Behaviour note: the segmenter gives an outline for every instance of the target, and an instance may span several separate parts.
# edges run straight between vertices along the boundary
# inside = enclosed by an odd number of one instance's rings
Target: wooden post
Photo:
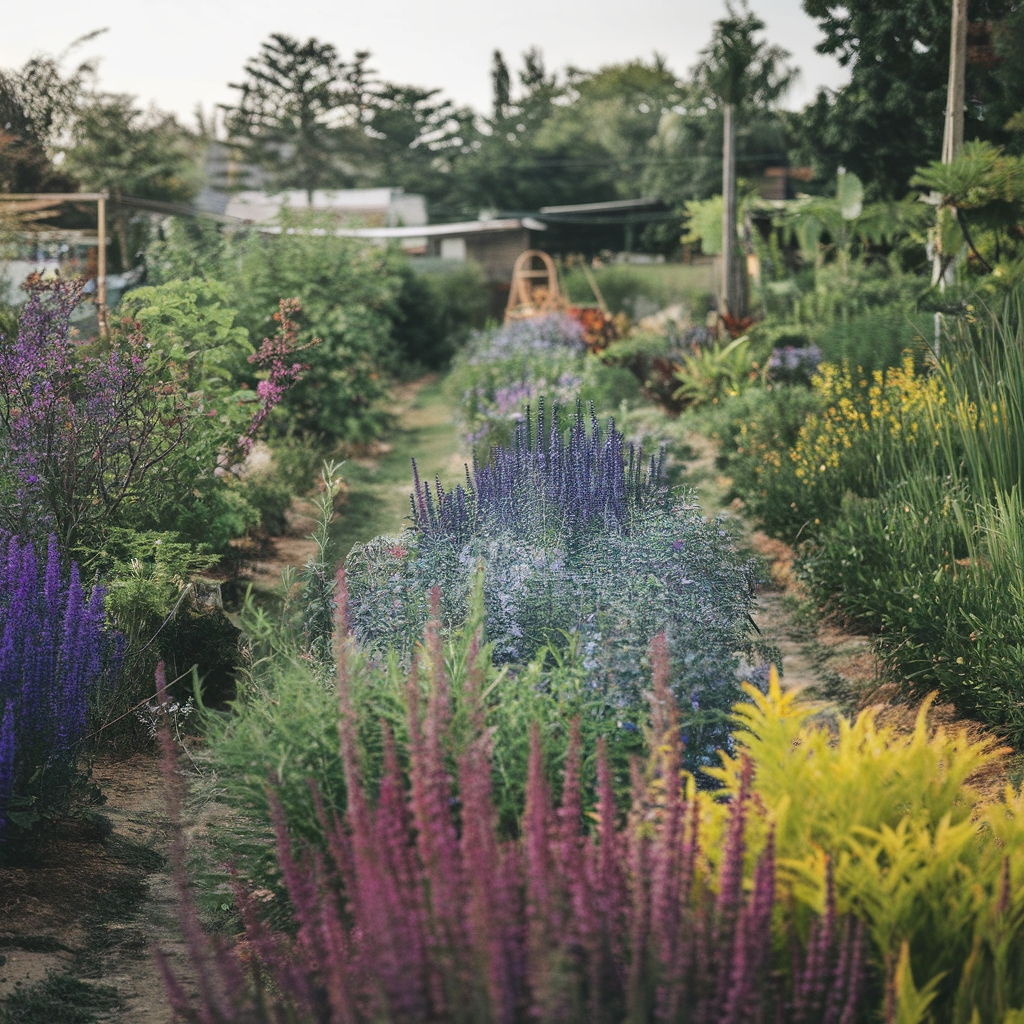
[[[952,4],[950,59],[941,161],[945,164],[951,164],[962,148],[964,132],[966,46],[967,30],[967,0],[951,0]],[[939,230],[940,218],[937,214],[936,223],[935,250],[933,261],[932,283],[944,291],[947,283],[952,283],[952,260],[944,257],[939,247]]]
[[[735,268],[736,256],[737,206],[735,167],[735,129],[733,104],[726,102],[723,106],[723,160],[722,183],[723,207],[722,236],[722,270],[721,303],[724,312],[735,318],[740,316]]]
[[[942,162],[949,165],[959,153],[963,145],[964,136],[965,88],[965,75],[967,32],[967,0],[952,0],[952,14],[950,60],[942,156]]]
[[[104,193],[97,198],[97,235],[98,243],[97,264],[96,295],[97,315],[100,337],[105,339],[108,335],[107,312],[106,267],[106,212],[105,207],[106,197]]]

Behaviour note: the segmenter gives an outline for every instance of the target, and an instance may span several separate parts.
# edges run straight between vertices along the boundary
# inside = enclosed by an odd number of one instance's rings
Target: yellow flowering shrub
[[[934,446],[931,409],[943,402],[942,384],[936,376],[915,373],[912,356],[906,352],[902,365],[868,375],[855,374],[848,368],[823,363],[811,384],[826,404],[823,413],[809,415],[789,456],[794,464],[796,477],[805,487],[825,489],[838,500],[847,489],[866,496],[875,494],[884,471],[901,461],[907,447],[916,447],[923,441]]]

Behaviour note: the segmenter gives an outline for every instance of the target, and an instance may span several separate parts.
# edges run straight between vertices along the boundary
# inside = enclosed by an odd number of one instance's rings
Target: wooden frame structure
[[[565,302],[560,290],[557,272],[554,262],[549,254],[541,250],[529,249],[521,253],[515,262],[505,315],[506,320],[530,316],[543,312],[555,311],[564,308]],[[534,260],[539,260],[543,265],[542,269],[534,267]]]
[[[43,211],[62,205],[73,203],[97,203],[97,262],[95,303],[97,307],[98,326],[102,337],[106,337],[108,332],[107,311],[107,284],[106,261],[107,232],[106,227],[107,204],[111,199],[109,192],[105,190],[101,192],[59,193],[0,193],[0,214],[35,214],[38,220]],[[175,216],[201,217],[223,223],[238,224],[237,218],[204,211],[182,204],[117,195],[113,200],[116,205],[153,213]]]
[[[97,263],[95,303],[97,307],[97,318],[101,337],[106,337],[108,332],[107,316],[106,263],[106,204],[110,194],[105,191],[94,193],[56,193],[0,194],[0,213],[32,213],[68,203],[97,203]]]

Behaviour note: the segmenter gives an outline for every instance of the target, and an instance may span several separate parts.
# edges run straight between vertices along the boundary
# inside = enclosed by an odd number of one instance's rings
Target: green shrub
[[[276,890],[280,882],[275,859],[267,793],[272,784],[295,837],[321,850],[326,844],[309,784],[314,781],[329,812],[345,810],[344,774],[338,752],[339,706],[332,665],[309,651],[300,638],[288,602],[278,618],[266,614],[249,597],[240,615],[247,657],[239,673],[237,698],[226,711],[201,710],[207,760],[214,773],[207,782],[240,817],[236,822],[212,830],[213,863],[231,861],[252,885]],[[427,633],[412,682],[423,700],[434,693],[433,659],[442,657],[451,685],[446,698],[452,723],[445,752],[452,768],[475,731],[476,708],[465,701],[468,674],[475,673],[486,695],[483,716],[493,742],[493,781],[496,809],[503,832],[513,835],[525,804],[531,725],[540,724],[546,774],[556,784],[568,744],[570,722],[579,717],[587,768],[593,767],[599,736],[604,739],[619,796],[629,793],[631,756],[644,750],[644,721],[627,723],[592,692],[583,652],[572,646],[565,650],[542,649],[531,663],[514,669],[493,666],[490,645],[482,644],[483,589],[477,584],[466,621],[437,642]],[[345,647],[348,685],[357,725],[363,779],[373,792],[384,768],[383,725],[396,737],[403,758],[406,751],[410,665],[393,651],[371,658],[350,643]]]
[[[397,312],[393,329],[401,360],[400,370],[404,374],[443,367],[468,340],[472,332],[483,328],[487,320],[489,297],[482,269],[475,262],[467,262],[440,272],[423,272],[410,260],[401,267],[401,289],[396,297]]]
[[[397,247],[382,248],[363,240],[334,236],[330,224],[315,217],[292,217],[281,234],[238,231],[230,235],[174,224],[165,239],[152,247],[148,264],[152,280],[170,282],[187,273],[222,285],[238,313],[238,321],[254,343],[274,332],[271,316],[281,298],[298,297],[302,307],[300,343],[320,338],[322,343],[302,354],[311,370],[291,389],[271,420],[274,434],[305,433],[317,438],[325,451],[342,442],[363,442],[381,433],[389,419],[380,404],[392,376],[444,365],[473,328],[484,326],[488,297],[478,267],[470,263],[449,274],[421,274]],[[241,361],[233,367],[240,378],[256,383],[247,366]]]
[[[748,512],[772,535],[792,540],[823,513],[813,500],[815,496],[798,478],[790,452],[809,417],[821,413],[823,402],[819,393],[798,385],[770,385],[749,388],[704,414],[701,421],[705,430],[720,443],[720,466],[731,476],[731,492],[742,499]]]
[[[813,332],[813,341],[821,351],[824,361],[840,365],[844,363],[868,373],[900,365],[905,351],[914,353],[916,361],[920,363],[924,352],[932,347],[934,336],[934,322],[932,313],[920,313],[899,303],[866,310],[848,320],[836,321]]]
[[[682,303],[690,307],[701,320],[711,306],[711,275],[707,265],[690,265],[666,263],[646,265],[611,265],[593,268],[592,273],[612,314],[624,313],[634,322],[669,306]],[[595,295],[582,268],[573,268],[562,275],[563,289],[571,302],[589,304],[595,303]]]
[[[131,749],[149,741],[147,725],[129,712],[153,695],[154,670],[158,661],[164,660],[172,696],[184,702],[193,685],[191,669],[194,664],[208,696],[217,703],[230,696],[238,633],[219,608],[218,587],[205,581],[202,576],[217,560],[216,556],[196,554],[194,545],[184,542],[176,534],[118,528],[112,531],[95,567],[105,586],[107,618],[123,639],[122,668],[115,685],[97,690],[90,708],[92,731],[102,730],[104,745]]]

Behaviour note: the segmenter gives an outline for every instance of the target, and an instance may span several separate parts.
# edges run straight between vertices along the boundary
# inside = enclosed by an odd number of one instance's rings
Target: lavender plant
[[[181,283],[179,288],[150,289],[130,307],[142,320],[128,319],[116,326],[107,342],[78,338],[70,317],[81,297],[81,282],[35,279],[28,283],[29,295],[15,336],[0,336],[0,529],[39,540],[55,532],[63,551],[98,551],[111,525],[177,528],[214,488],[224,492],[223,465],[231,454],[247,447],[283,391],[302,373],[302,364],[287,362],[297,347],[290,317],[298,307],[291,299],[281,309],[282,335],[266,342],[252,358],[269,376],[256,391],[234,388],[223,365],[250,346],[231,323],[234,313],[219,306],[217,290],[196,282]],[[246,505],[234,516],[247,526],[244,513],[259,514]],[[234,506],[245,505],[235,494]]]
[[[584,330],[576,320],[564,315],[557,314],[509,322],[500,328],[476,334],[456,360],[449,382],[467,445],[484,453],[496,445],[510,446],[526,405],[535,406],[543,394],[553,403],[569,404],[579,394],[596,401],[603,408],[615,408],[636,389],[631,380],[629,389],[623,389],[619,371],[587,356]]]
[[[78,747],[85,731],[88,697],[110,664],[113,643],[104,630],[104,594],[98,586],[87,596],[73,562],[65,579],[55,537],[50,538],[45,567],[38,566],[33,544],[5,538],[0,563],[0,839],[11,826],[27,830],[41,818],[63,811],[75,778]]]
[[[673,660],[676,698],[685,706],[690,768],[705,765],[728,739],[728,710],[739,697],[737,678],[741,655],[753,664],[774,652],[760,648],[751,634],[749,612],[753,596],[755,565],[741,559],[723,525],[707,521],[687,495],[670,495],[660,482],[660,462],[628,447],[612,421],[604,432],[580,410],[565,435],[556,411],[547,416],[542,405],[535,423],[527,413],[511,449],[495,449],[490,462],[467,471],[466,487],[428,490],[416,476],[412,500],[414,528],[397,538],[381,538],[351,552],[347,563],[354,633],[362,644],[382,655],[388,648],[413,649],[429,613],[429,594],[435,586],[442,594],[442,618],[448,628],[464,621],[476,567],[484,566],[487,637],[497,662],[525,665],[545,646],[564,647],[568,640],[582,652],[591,689],[603,698],[609,713],[634,728],[642,719],[649,673],[643,656],[653,636],[666,631]]]
[[[620,825],[604,753],[598,751],[596,810],[585,814],[579,733],[574,729],[565,763],[560,805],[556,807],[542,769],[539,732],[531,740],[528,794],[517,840],[498,836],[491,790],[490,735],[480,718],[456,768],[457,787],[446,763],[449,685],[436,622],[428,631],[423,656],[434,678],[425,702],[412,684],[408,710],[408,787],[393,740],[386,736],[385,771],[375,803],[364,788],[348,690],[347,644],[341,639],[338,671],[343,713],[341,750],[348,793],[347,811],[332,822],[320,804],[321,825],[330,838],[330,857],[309,856],[292,844],[279,804],[275,809],[278,859],[294,910],[294,928],[280,933],[263,924],[258,901],[236,883],[245,926],[244,941],[233,949],[202,935],[186,884],[180,825],[173,849],[182,896],[181,915],[200,994],[192,1000],[163,957],[160,961],[172,1007],[184,1020],[199,1022],[460,1022],[464,1024],[633,1021],[750,1024],[772,1018],[814,1024],[853,1024],[868,1018],[864,929],[836,916],[833,886],[827,879],[825,911],[802,936],[794,920],[788,943],[773,943],[773,919],[779,906],[771,829],[756,858],[749,823],[761,815],[751,795],[752,766],[746,761],[743,785],[727,812],[720,847],[713,850],[702,799],[681,781],[677,719],[668,688],[669,661],[663,642],[653,645],[656,748],[647,780],[637,768],[629,815]],[[171,738],[165,733],[165,770],[172,790],[171,813],[180,814]],[[466,703],[483,705],[481,678],[470,673]]]

